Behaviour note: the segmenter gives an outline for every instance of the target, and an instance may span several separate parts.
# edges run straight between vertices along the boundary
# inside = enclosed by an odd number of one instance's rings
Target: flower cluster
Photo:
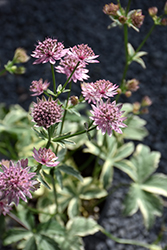
[[[69,49],[67,55],[62,59],[61,60],[59,66],[55,67],[57,72],[65,74],[68,80],[73,71],[73,74],[71,78],[74,82],[86,80],[90,77],[86,74],[90,71],[87,68],[86,70],[86,65],[89,63],[98,63],[99,61],[94,59],[98,57],[98,55],[95,55],[92,49],[86,44],[80,44],[82,45],[75,46]]]
[[[43,42],[38,41],[38,45],[36,45],[36,47],[34,51],[32,52],[31,56],[35,58],[37,58],[37,60],[35,60],[33,64],[37,64],[50,62],[51,64],[55,64],[56,61],[61,59],[61,57],[62,57],[67,53],[67,49],[64,49],[64,45],[60,42],[57,41],[57,39],[46,38]]]
[[[26,196],[30,198],[32,198],[31,192],[29,191],[35,191],[38,187],[38,183],[37,181],[32,178],[34,178],[36,174],[34,172],[30,172],[30,167],[27,166],[28,160],[24,161],[18,161],[15,165],[11,160],[8,167],[3,164],[1,165],[0,180],[0,190],[1,198],[0,196],[1,206],[0,204],[2,213],[6,213],[10,210],[10,206],[7,205],[10,205],[13,201],[18,206],[19,202],[20,197],[23,201],[27,202],[27,200]]]
[[[122,107],[122,104],[116,105],[116,103],[114,100],[111,104],[109,98],[105,104],[103,101],[101,101],[95,106],[96,105],[92,105],[92,109],[94,109],[89,112],[91,112],[93,116],[89,117],[95,122],[92,124],[97,125],[97,129],[102,131],[102,134],[104,134],[107,132],[110,137],[112,134],[112,130],[116,131],[116,132],[121,134],[122,132],[120,128],[120,127],[123,128],[127,126],[122,122],[127,118],[125,117],[121,117],[124,112],[125,111],[120,111]]]
[[[117,94],[117,91],[116,91],[118,87],[117,85],[112,83],[108,80],[104,80],[105,79],[101,80],[97,80],[94,84],[93,82],[89,83],[84,82],[81,84],[82,94],[84,97],[88,102],[88,103],[92,102],[95,104],[98,100],[99,102],[101,98],[105,98],[112,97]]]
[[[47,91],[48,86],[49,88],[50,83],[46,81],[43,83],[43,79],[39,79],[39,81],[32,81],[30,88],[30,91],[35,93],[31,95],[34,96],[38,96],[42,94],[46,89]]]
[[[50,97],[47,101],[45,97],[42,97],[42,99],[37,98],[37,103],[34,102],[33,108],[31,108],[31,115],[33,118],[32,122],[33,120],[39,127],[41,126],[45,128],[46,129],[50,127],[52,125],[61,121],[62,114],[62,110],[61,105],[58,104],[58,100],[56,101],[55,101],[51,98]]]
[[[34,155],[33,156],[35,160],[43,165],[47,166],[48,167],[55,167],[60,163],[57,160],[58,158],[52,151],[51,149],[41,148],[37,151],[34,147],[33,151]]]

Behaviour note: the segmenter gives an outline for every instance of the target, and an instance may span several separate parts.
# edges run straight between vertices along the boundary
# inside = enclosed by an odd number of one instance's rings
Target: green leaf
[[[116,167],[122,171],[129,175],[129,177],[133,179],[133,181],[136,181],[137,179],[136,173],[136,169],[132,162],[128,160],[124,159],[124,160],[117,162],[114,163],[114,167]]]
[[[79,203],[79,199],[75,197],[74,198],[73,197],[69,203],[68,208],[68,214],[69,218],[74,218],[74,217],[79,215],[79,206],[80,208]]]
[[[58,170],[60,169],[55,169],[55,175],[58,183],[61,188],[62,190],[63,188],[63,177],[60,171]]]
[[[128,142],[130,143],[127,143],[118,148],[115,155],[114,156],[114,162],[117,162],[125,158],[126,158],[131,155],[134,150],[134,143],[132,142]]]
[[[39,182],[40,181],[46,188],[51,189],[50,187],[41,174],[40,172],[38,175]]]
[[[57,242],[53,239],[45,235],[41,234],[41,240],[38,247],[39,250],[61,250]]]
[[[151,227],[153,225],[155,218],[155,216],[161,216],[162,214],[162,204],[161,199],[156,196],[141,189],[140,185],[136,184],[132,184],[124,202],[125,207],[124,212],[125,215],[131,215],[135,213],[139,208],[143,216],[144,222],[145,225],[147,229]]]
[[[50,236],[51,235],[56,235],[54,234],[62,236],[65,234],[65,227],[60,224],[59,222],[52,218],[51,220],[50,218],[47,222],[43,223],[40,223],[37,228],[37,232],[41,234]]]
[[[167,196],[167,176],[163,174],[158,173],[153,175],[148,179],[146,180],[144,184],[141,185],[141,188],[146,191],[160,195]]]
[[[112,159],[107,159],[104,164],[102,170],[100,177],[100,181],[102,182],[104,188],[106,189],[110,187],[112,182],[113,176],[113,167],[114,161],[113,163]]]
[[[131,156],[131,160],[136,169],[137,175],[137,181],[140,183],[144,183],[153,172],[157,169],[160,158],[160,152],[158,152],[154,151],[150,152],[150,148],[148,146],[141,144],[139,144],[136,148],[136,150],[132,157]]]
[[[28,240],[27,240],[24,250],[38,250],[38,249],[35,237],[33,236]]]
[[[70,166],[64,164],[60,166],[59,165],[58,169],[66,173],[67,174],[71,175],[78,179],[78,180],[83,181],[83,179],[79,172]]]
[[[4,239],[4,245],[8,245],[21,240],[30,238],[32,236],[32,232],[25,230],[27,229],[19,228],[15,228],[8,230]]]
[[[70,235],[74,235],[82,237],[84,237],[91,234],[94,234],[99,231],[99,226],[96,221],[92,220],[94,219],[89,218],[79,217],[80,216],[73,218],[67,222],[66,228],[70,233]]]
[[[128,118],[127,119],[125,122],[127,126],[123,131],[123,136],[125,139],[129,139],[142,141],[148,134],[148,132],[146,128],[144,126],[146,125],[146,121],[135,115],[127,115]],[[123,110],[125,110],[124,108]]]

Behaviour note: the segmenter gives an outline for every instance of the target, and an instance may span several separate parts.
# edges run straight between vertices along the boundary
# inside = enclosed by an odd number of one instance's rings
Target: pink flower
[[[78,59],[79,59],[80,62],[85,62],[86,64],[89,63],[99,63],[99,61],[97,60],[93,60],[98,57],[99,57],[99,55],[95,55],[92,49],[86,44],[83,44],[75,46],[71,48],[70,48],[68,53],[70,56],[70,54],[74,56]]]
[[[15,164],[11,161],[9,167],[6,167],[6,166],[2,164],[1,168],[2,172],[0,172],[0,188],[1,196],[0,200],[2,201],[5,199],[7,200],[7,204],[9,205],[13,202],[17,205],[19,204],[19,200],[20,198],[26,202],[27,202],[27,200],[26,196],[30,198],[32,198],[30,191],[35,191],[38,187],[35,185],[39,183],[37,181],[32,179],[36,174],[33,172],[28,172],[30,171],[30,167],[22,167],[22,163],[24,166],[26,162],[21,161],[23,162],[19,161]]]
[[[72,54],[67,56],[63,58],[65,59],[61,59],[59,66],[55,67],[57,72],[60,73],[62,73],[66,75],[68,79],[73,71],[75,69],[74,73],[73,74],[71,78],[74,82],[77,82],[77,80],[82,81],[87,79],[90,77],[86,74],[90,71],[84,67],[87,65],[83,62],[80,62],[78,58]],[[77,66],[76,70],[75,68],[75,67]],[[79,63],[78,67],[77,65]]]
[[[9,210],[12,210],[12,204],[8,205],[8,201],[5,197],[4,199],[1,200],[0,198],[0,216],[2,213],[5,217],[6,215],[7,214],[11,211]],[[0,196],[1,198],[2,194],[0,191]]]
[[[116,88],[117,90],[118,86],[117,85],[112,83],[109,81],[102,79],[104,80],[99,80],[94,83],[93,82],[89,83],[85,83],[85,82],[81,84],[82,94],[88,102],[88,103],[93,102],[95,105],[98,100],[99,102],[101,98],[105,98],[112,97],[117,94]]]
[[[47,89],[50,84],[50,83],[46,81],[43,83],[43,79],[39,79],[39,81],[32,81],[30,88],[30,91],[35,93],[30,95],[34,96],[38,96],[42,94],[46,89],[47,91]]]
[[[62,110],[61,105],[58,104],[58,100],[56,101],[55,101],[51,98],[50,97],[48,101],[44,96],[42,99],[37,98],[37,103],[34,102],[33,108],[31,108],[31,115],[33,118],[32,122],[33,121],[37,123],[37,126],[41,126],[47,129],[48,128],[52,125],[61,121],[62,114]]]
[[[97,125],[97,129],[99,130],[101,129],[102,130],[102,134],[104,134],[107,132],[110,137],[112,134],[112,130],[113,130],[121,134],[122,132],[120,128],[120,127],[123,128],[127,126],[123,123],[121,122],[123,121],[127,118],[125,117],[121,117],[124,112],[125,111],[120,111],[122,107],[122,104],[116,105],[116,101],[112,101],[114,102],[110,103],[109,98],[105,104],[102,100],[98,103],[97,102],[97,106],[93,105],[92,104],[92,109],[94,109],[90,111],[92,114],[93,116],[89,118],[93,120],[94,120],[94,125]]]
[[[43,42],[38,41],[38,45],[36,45],[35,51],[31,52],[34,53],[30,55],[33,57],[38,59],[32,64],[37,64],[50,62],[51,64],[55,64],[56,60],[60,60],[61,58],[62,57],[67,53],[68,49],[64,49],[64,45],[60,42],[57,41],[57,39],[46,38]]]
[[[33,151],[34,155],[33,156],[35,160],[43,165],[47,166],[48,167],[56,167],[59,163],[60,162],[56,161],[58,158],[52,151],[51,149],[41,148],[37,151],[34,147]]]

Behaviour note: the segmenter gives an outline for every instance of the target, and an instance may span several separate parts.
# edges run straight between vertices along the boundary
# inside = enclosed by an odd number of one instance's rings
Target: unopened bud
[[[166,1],[164,8],[164,13],[167,14],[167,3]]]
[[[119,87],[117,90],[118,95],[119,94],[123,93],[122,92],[122,91]]]
[[[71,96],[70,99],[71,104],[74,106],[78,104],[78,97],[76,96]]]
[[[144,114],[148,114],[149,112],[148,108],[146,107],[140,110],[142,111],[139,113]]]
[[[112,3],[108,4],[106,4],[103,8],[103,12],[108,15],[117,16],[117,12],[119,9],[119,5],[116,5]]]
[[[18,67],[17,66],[13,72],[15,74],[24,74],[26,70],[26,68],[22,66]]]
[[[143,23],[144,19],[144,15],[142,15],[142,11],[141,10],[138,10],[134,11],[131,15],[131,17],[132,23],[135,27],[140,28]]]
[[[118,19],[121,24],[125,24],[127,19],[128,18],[124,16],[120,16]]]
[[[166,26],[167,26],[167,18],[163,18],[160,23],[161,25]]]
[[[126,91],[125,94],[126,97],[130,97],[132,94],[132,92],[130,91]]]
[[[26,51],[22,48],[18,48],[15,50],[14,59],[13,57],[14,63],[23,63],[27,62],[30,58],[26,53]]]
[[[127,80],[126,86],[127,90],[133,91],[137,91],[138,87],[139,88],[138,84],[139,86],[139,81],[138,80],[134,78],[135,79],[132,79],[128,81]]]
[[[139,102],[135,102],[134,104],[133,102],[133,112],[134,114],[138,114],[140,109],[141,105]]]
[[[157,12],[158,12],[158,8],[156,7],[150,7],[148,10],[150,16],[152,17],[156,16]]]
[[[141,106],[144,107],[150,106],[152,103],[151,99],[147,96],[143,97],[143,98],[141,102]]]

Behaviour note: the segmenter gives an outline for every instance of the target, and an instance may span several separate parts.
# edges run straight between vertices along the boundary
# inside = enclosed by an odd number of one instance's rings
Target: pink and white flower
[[[108,80],[106,80],[102,79],[104,80],[99,80],[94,83],[93,82],[89,83],[84,82],[81,84],[82,94],[84,97],[88,102],[88,103],[93,102],[95,105],[96,103],[96,102],[100,101],[101,98],[105,98],[108,99],[108,97],[112,97],[117,94],[117,90],[118,86],[117,85],[112,83]]]
[[[37,151],[34,147],[33,151],[34,155],[33,156],[35,160],[43,165],[47,166],[48,167],[56,167],[59,163],[59,161],[57,161],[58,157],[53,153],[51,149],[41,148]]]
[[[38,41],[38,45],[36,45],[36,47],[34,51],[32,52],[31,56],[35,58],[37,58],[37,60],[35,60],[33,64],[37,64],[50,62],[50,64],[55,64],[56,61],[59,60],[67,53],[68,49],[64,49],[64,45],[60,42],[57,41],[57,39],[46,38],[43,42]]]
[[[74,82],[77,82],[77,80],[81,81],[86,80],[90,77],[86,74],[90,71],[84,67],[87,65],[83,62],[80,62],[78,58],[72,54],[66,56],[60,61],[59,66],[55,67],[57,72],[65,74],[67,76],[67,80],[69,78],[73,71],[75,68],[75,70],[71,78]],[[77,69],[76,67],[77,65]]]
[[[101,101],[97,103],[97,106],[93,105],[94,104],[91,105],[93,110],[89,111],[91,112],[93,116],[89,117],[94,121],[93,124],[96,125],[97,125],[97,129],[102,131],[102,134],[105,134],[107,132],[110,137],[112,134],[112,130],[116,131],[116,132],[121,134],[122,132],[123,131],[119,128],[123,128],[127,126],[122,122],[126,119],[126,117],[122,117],[122,115],[124,112],[125,111],[121,111],[122,105],[123,104],[120,104],[116,105],[116,101],[114,101],[111,103],[109,99],[104,103],[101,99]]]
[[[87,64],[90,63],[99,63],[99,61],[94,59],[100,56],[99,55],[95,55],[95,54],[91,48],[86,44],[81,44],[76,46],[75,46],[69,49],[69,50],[68,54],[73,56],[77,58],[80,62],[83,62]]]
[[[2,172],[0,172],[0,189],[1,195],[0,200],[6,202],[3,204],[6,204],[10,205],[13,201],[17,206],[19,202],[20,197],[23,201],[27,202],[27,200],[26,196],[30,198],[32,198],[31,192],[29,191],[35,191],[39,186],[38,187],[39,182],[33,179],[35,177],[36,173],[32,172],[30,172],[30,167],[24,167],[27,163],[22,161],[18,161],[15,165],[11,160],[10,163],[9,167],[2,164],[1,167]]]
[[[43,79],[39,79],[38,81],[34,80],[34,82],[33,80],[30,87],[30,91],[33,92],[35,93],[30,95],[34,96],[38,96],[42,94],[46,89],[47,91],[48,86],[49,88],[50,83],[46,81],[43,83]]]
[[[45,97],[44,97],[41,99],[37,98],[37,103],[33,102],[33,106],[31,109],[31,115],[33,118],[33,120],[36,124],[36,126],[41,126],[47,129],[48,128],[53,124],[61,122],[62,113],[63,111],[61,107],[62,106],[58,104],[58,100],[56,101],[55,101],[51,98],[50,97],[47,101]]]

